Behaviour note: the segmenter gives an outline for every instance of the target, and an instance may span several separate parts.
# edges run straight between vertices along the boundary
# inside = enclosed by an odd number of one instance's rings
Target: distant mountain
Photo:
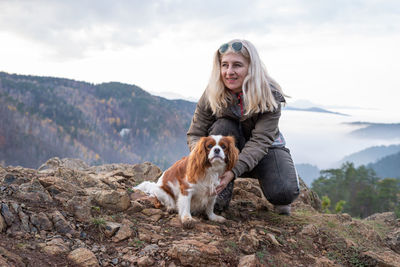
[[[352,135],[363,138],[387,139],[399,139],[400,137],[400,123],[379,123],[359,122],[353,122],[349,123],[346,123],[346,124],[362,126],[364,127],[351,132]]]
[[[398,153],[387,156],[379,160],[375,163],[369,164],[367,166],[372,168],[377,174],[380,178],[396,178],[400,179],[400,152],[398,152]]]
[[[149,94],[137,86],[115,82],[105,83],[96,85],[67,79],[9,74],[0,71],[0,162],[4,165],[20,165],[26,167],[36,168],[53,156],[80,158],[91,164],[114,163],[134,163],[146,161],[150,161],[164,168],[188,153],[186,142],[186,132],[189,126],[196,104],[192,102],[181,100],[169,100]]]
[[[198,99],[197,99],[193,97],[188,97],[172,92],[150,92],[151,94],[165,98],[171,100],[184,100],[192,102],[196,102],[197,104]]]
[[[345,116],[350,116],[350,115],[342,113],[330,111],[322,108],[316,107],[300,108],[287,106],[282,108],[286,110],[302,111],[311,112],[326,113],[338,115]]]
[[[320,174],[320,171],[318,167],[310,164],[296,164],[296,167],[298,174],[305,183],[310,187],[312,183],[315,179],[319,178]]]
[[[394,154],[398,152],[400,152],[400,143],[399,145],[379,146],[374,146],[360,151],[347,156],[343,158],[340,162],[340,164],[344,163],[345,162],[352,162],[357,167],[361,165],[366,165],[370,163],[373,163],[386,156]]]

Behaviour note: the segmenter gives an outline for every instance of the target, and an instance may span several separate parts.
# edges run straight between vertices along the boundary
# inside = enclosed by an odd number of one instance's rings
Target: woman
[[[299,188],[297,174],[289,151],[285,146],[285,141],[278,128],[278,124],[281,113],[281,103],[285,102],[281,88],[268,74],[253,44],[245,40],[233,40],[223,45],[215,52],[212,73],[207,87],[198,103],[187,135],[189,148],[192,149],[200,137],[216,134],[235,136],[236,144],[240,151],[239,159],[232,171],[225,172],[221,177],[221,182],[217,189],[218,196],[215,208],[220,211],[227,209],[232,196],[233,182],[236,177],[250,177],[257,178],[264,194],[268,201],[272,203],[279,214],[290,215],[290,205],[299,194]]]

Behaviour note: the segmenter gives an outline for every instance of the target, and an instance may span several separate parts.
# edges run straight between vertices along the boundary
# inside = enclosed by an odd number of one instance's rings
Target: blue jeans
[[[268,152],[253,169],[248,172],[241,175],[241,177],[252,178],[258,179],[261,190],[268,201],[274,205],[287,205],[293,202],[299,194],[299,186],[298,179],[294,164],[289,150],[284,146],[273,146],[269,148]],[[237,147],[240,151],[244,146],[246,142],[250,137],[244,135],[240,125],[238,121],[228,119],[224,118],[220,118],[210,127],[209,132],[210,135],[230,135],[235,137]],[[221,211],[227,209],[232,196],[234,180],[228,184],[228,185],[217,197],[215,209]]]

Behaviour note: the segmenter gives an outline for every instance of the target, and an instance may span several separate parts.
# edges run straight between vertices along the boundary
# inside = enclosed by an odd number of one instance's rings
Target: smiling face
[[[235,93],[238,93],[242,91],[242,87],[244,80],[248,73],[249,63],[247,59],[243,55],[236,53],[227,53],[222,55],[221,60],[221,78],[226,88],[230,90]]]

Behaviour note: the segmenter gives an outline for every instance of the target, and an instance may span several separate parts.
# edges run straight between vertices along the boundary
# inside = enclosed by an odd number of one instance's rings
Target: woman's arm
[[[235,175],[237,177],[244,173],[252,170],[258,163],[268,152],[269,148],[278,136],[279,132],[278,124],[281,113],[280,104],[278,108],[275,112],[267,112],[260,114],[258,119],[253,130],[252,130],[250,139],[246,143],[244,147],[239,155],[239,159],[232,171]]]
[[[209,129],[215,121],[215,117],[212,113],[211,109],[208,105],[208,100],[204,92],[197,104],[189,129],[187,133],[187,141],[190,151],[192,150],[200,138],[204,136],[208,136]]]

